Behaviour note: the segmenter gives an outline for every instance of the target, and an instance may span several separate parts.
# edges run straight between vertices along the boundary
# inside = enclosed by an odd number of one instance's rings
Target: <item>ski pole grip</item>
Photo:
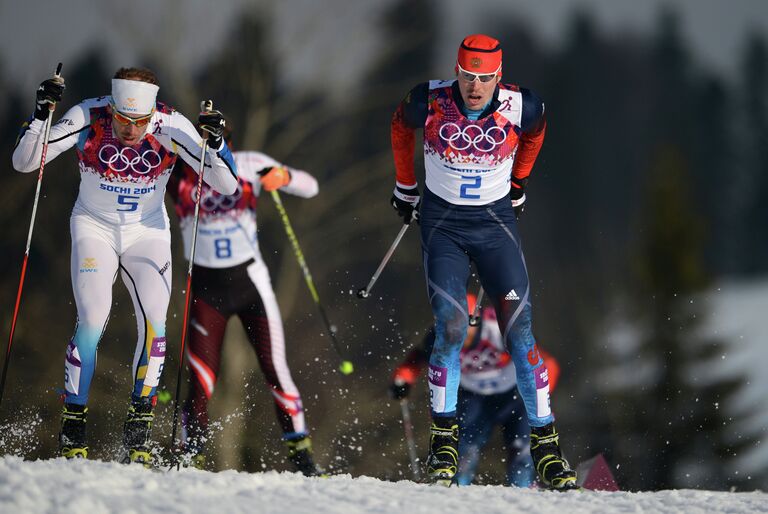
[[[61,72],[63,64],[63,63],[59,62],[56,68],[53,78],[55,82],[62,84],[64,82],[61,76]],[[55,104],[51,102],[48,106],[49,111],[52,113],[55,109]]]
[[[212,100],[208,99],[200,102],[200,108],[201,112],[208,112],[213,110],[213,104]],[[206,130],[202,130],[202,138],[207,141],[209,137],[209,132]]]

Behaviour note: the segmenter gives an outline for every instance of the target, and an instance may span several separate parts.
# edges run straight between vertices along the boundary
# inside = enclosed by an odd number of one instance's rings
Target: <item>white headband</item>
[[[156,98],[159,86],[136,80],[118,79],[112,79],[112,98],[115,108],[120,112],[125,114],[142,115],[147,115],[153,112],[156,102]]]

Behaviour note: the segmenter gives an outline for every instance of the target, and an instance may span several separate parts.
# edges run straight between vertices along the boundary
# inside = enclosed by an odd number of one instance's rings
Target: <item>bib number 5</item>
[[[119,195],[117,199],[117,203],[125,208],[118,208],[117,211],[128,212],[136,211],[138,208],[138,204],[139,196],[125,195]]]

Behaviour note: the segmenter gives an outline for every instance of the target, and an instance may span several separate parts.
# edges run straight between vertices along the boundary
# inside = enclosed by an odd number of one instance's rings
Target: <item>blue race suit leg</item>
[[[537,350],[531,328],[531,294],[526,265],[518,232],[514,211],[509,200],[505,198],[496,202],[482,206],[477,214],[477,228],[473,231],[472,242],[468,247],[470,257],[476,264],[482,285],[496,310],[500,329],[506,345],[515,365],[519,391],[525,403],[529,424],[538,428],[554,421],[549,402],[549,387],[546,367]]]
[[[422,247],[428,294],[435,319],[435,341],[429,360],[429,381],[431,412],[433,417],[453,417],[456,413],[457,397],[460,378],[460,351],[467,333],[469,313],[466,300],[467,282],[470,271],[470,261],[462,242],[461,221],[453,206],[433,195],[427,194],[421,210],[421,227]]]

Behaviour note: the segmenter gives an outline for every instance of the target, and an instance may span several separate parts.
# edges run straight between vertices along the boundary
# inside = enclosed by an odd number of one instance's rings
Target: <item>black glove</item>
[[[397,212],[400,217],[402,217],[405,224],[410,224],[412,220],[418,220],[418,212],[420,197],[417,187],[407,189],[396,185],[391,198],[390,203]]]
[[[198,118],[198,124],[201,129],[208,133],[208,146],[214,149],[218,149],[221,145],[226,122],[223,115],[220,111],[212,109],[212,103],[208,101],[201,103],[201,111]]]
[[[519,219],[524,210],[526,198],[525,187],[527,184],[527,179],[518,179],[513,177],[511,181],[510,197],[516,218]]]
[[[390,385],[389,392],[390,396],[394,399],[399,400],[407,398],[410,393],[411,385],[408,383],[400,379],[395,379],[393,383]]]
[[[54,104],[61,101],[65,87],[64,79],[59,77],[43,80],[36,92],[36,103],[34,115],[35,118],[43,121],[47,119],[50,111],[50,105]]]

